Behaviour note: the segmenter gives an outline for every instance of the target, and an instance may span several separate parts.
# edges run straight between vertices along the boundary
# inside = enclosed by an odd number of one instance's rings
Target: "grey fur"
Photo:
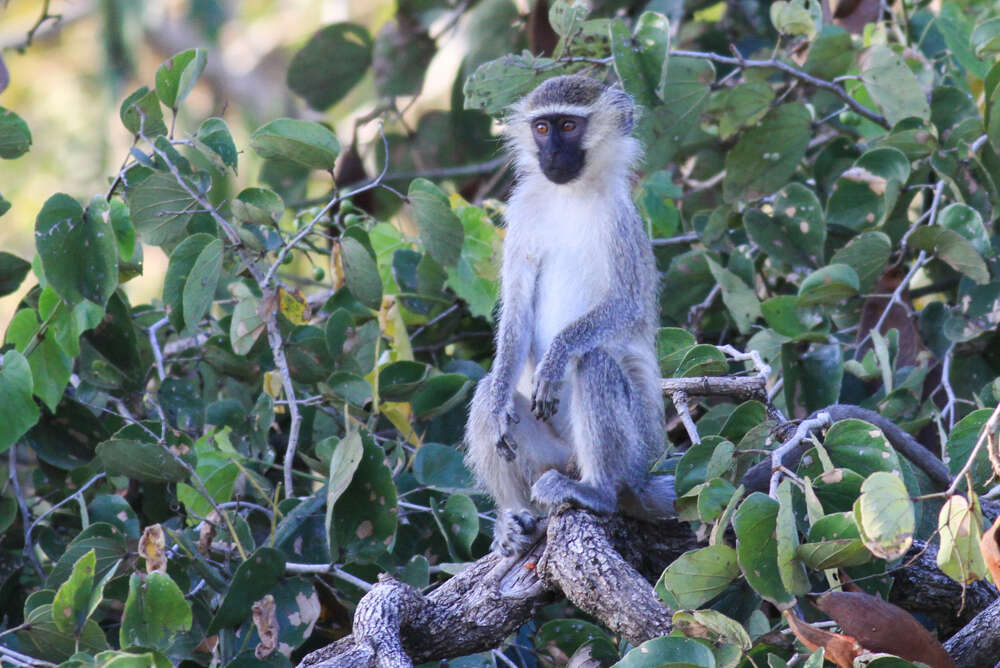
[[[672,477],[648,475],[649,466],[661,453],[665,442],[663,406],[655,348],[655,334],[658,324],[657,274],[651,244],[629,192],[633,165],[640,153],[638,142],[628,135],[635,112],[629,95],[584,77],[572,75],[550,79],[514,107],[508,123],[507,142],[516,162],[518,179],[507,209],[507,234],[503,253],[501,308],[493,369],[477,386],[466,429],[467,463],[501,508],[493,548],[510,555],[529,545],[536,525],[523,519],[526,512],[546,512],[566,502],[606,514],[618,509],[647,518],[673,514]],[[589,122],[584,138],[588,158],[580,177],[559,186],[540,173],[529,126],[537,114],[559,112],[561,103],[567,114],[585,111]]]

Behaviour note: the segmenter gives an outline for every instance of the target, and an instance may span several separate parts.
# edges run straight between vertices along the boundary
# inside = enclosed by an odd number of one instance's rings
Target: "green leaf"
[[[7,159],[16,159],[28,151],[32,142],[32,138],[28,125],[22,118],[12,111],[0,106],[0,158]]]
[[[494,116],[500,115],[512,104],[539,85],[544,80],[559,73],[551,67],[556,63],[552,59],[535,57],[526,53],[522,55],[509,55],[482,64],[466,80],[463,87],[464,109],[477,109]]]
[[[175,55],[159,66],[155,76],[156,94],[161,102],[176,111],[181,105],[191,91],[205,67],[207,62],[207,52],[203,49],[189,49]]]
[[[223,257],[223,242],[219,239],[212,239],[199,253],[184,283],[182,294],[182,307],[183,319],[188,327],[196,327],[213,302],[222,267]]]
[[[768,83],[761,81],[752,81],[744,84],[722,89],[715,94],[707,111],[719,117],[719,135],[722,140],[734,136],[741,128],[753,126],[767,114],[776,95]]]
[[[656,585],[656,589],[661,598],[672,608],[698,608],[727,589],[729,585],[739,574],[736,551],[727,545],[712,545],[707,547],[689,551],[681,555],[665,569]]]
[[[852,267],[858,275],[860,292],[866,292],[872,288],[889,259],[892,245],[888,236],[882,232],[872,231],[861,233],[854,237],[843,247],[836,251],[830,261],[831,264],[842,264]]]
[[[64,661],[78,651],[95,654],[109,648],[104,632],[95,620],[88,620],[78,637],[61,631],[56,627],[53,617],[52,604],[41,604],[25,616],[24,630],[17,633],[21,651],[29,654],[32,658],[44,661],[57,662]]]
[[[201,209],[200,205],[178,182],[173,175],[165,172],[154,172],[137,184],[126,188],[126,199],[131,215],[133,224],[145,243],[153,245],[162,245],[174,242],[182,237],[188,224]],[[195,190],[189,183],[188,188]]]
[[[358,301],[372,309],[380,308],[382,300],[382,283],[376,262],[366,244],[355,236],[360,235],[367,240],[366,235],[360,230],[356,230],[355,235],[342,235],[340,242],[340,248],[346,284],[351,293]]]
[[[415,416],[419,419],[430,419],[443,414],[461,404],[473,383],[464,374],[454,373],[434,376],[427,380],[423,387],[412,397],[411,403]]]
[[[556,619],[545,622],[534,634],[534,645],[540,652],[544,652],[551,647],[556,647],[567,656],[570,656],[581,647],[596,640],[608,640],[609,636],[600,626],[577,618],[569,618],[565,619]]]
[[[827,203],[827,219],[829,223],[844,226],[854,231],[881,225],[892,209],[903,185],[910,176],[910,162],[900,150],[889,147],[880,147],[868,151],[860,157],[837,179],[835,189]]]
[[[206,631],[206,635],[211,635],[223,629],[240,625],[245,621],[252,604],[271,591],[281,578],[285,568],[285,557],[280,550],[265,546],[258,549],[239,565],[216,613]]]
[[[721,288],[723,301],[741,333],[747,333],[754,322],[761,317],[760,303],[754,290],[745,284],[737,275],[722,267],[711,258],[707,258],[709,268],[717,283]]]
[[[757,200],[776,191],[788,182],[805,153],[811,135],[810,124],[812,119],[809,110],[801,103],[790,103],[781,105],[770,111],[758,125],[744,132],[737,144],[727,153],[725,162],[726,174],[723,191],[725,202],[748,201]]]
[[[724,354],[714,346],[706,344],[698,344],[687,351],[678,366],[675,377],[693,377],[711,375],[725,375],[729,369],[728,362]]]
[[[427,377],[430,371],[428,365],[418,362],[405,360],[401,360],[389,364],[380,369],[378,378],[379,394],[385,401],[407,401],[420,386]]]
[[[830,264],[813,272],[803,280],[798,293],[797,306],[810,306],[820,304],[834,304],[858,294],[860,287],[860,283],[857,272],[851,267],[845,264]]]
[[[337,501],[348,488],[364,455],[364,445],[360,434],[357,430],[353,430],[346,436],[338,441],[330,459],[326,501],[325,524],[327,535],[330,535],[334,507]],[[316,445],[317,450],[323,449],[325,442],[331,441],[333,436]],[[331,558],[335,559],[337,555],[331,553]]]
[[[81,630],[89,615],[92,611],[90,607],[91,595],[94,583],[94,574],[96,563],[96,552],[92,549],[79,558],[73,566],[70,576],[58,589],[52,603],[53,617],[56,626],[61,632],[75,634]]]
[[[775,536],[777,544],[777,557],[778,569],[781,581],[785,588],[791,593],[798,596],[808,593],[811,587],[807,573],[797,554],[799,543],[798,531],[792,497],[792,481],[788,478],[784,478],[779,485],[777,492],[779,507],[776,520]]]
[[[948,437],[945,449],[948,455],[949,472],[954,476],[966,465],[983,430],[992,412],[988,407],[971,412],[956,423]],[[985,447],[981,449],[970,471],[977,493],[983,493],[987,488],[987,482],[992,478],[992,471]]]
[[[710,86],[715,80],[715,69],[711,62],[703,59],[675,56],[668,59],[667,77],[662,96],[664,103],[647,108],[639,117],[635,134],[643,143],[646,149],[646,163],[651,166],[664,167],[671,161],[678,150],[692,140],[704,135],[699,128],[700,117],[709,101],[711,92]]]
[[[993,17],[976,26],[970,37],[970,43],[974,50],[977,57],[984,58],[992,54],[1000,52],[1000,17]]]
[[[144,577],[136,572],[132,574],[129,581],[129,590],[122,617],[119,638],[120,645],[124,648],[142,647],[168,650],[175,635],[190,629],[193,621],[191,605],[186,601],[183,593],[169,575],[159,572],[151,572]]]
[[[967,276],[980,285],[988,283],[990,279],[990,274],[985,262],[971,242],[954,230],[938,226],[924,226],[916,229],[909,239],[909,245],[915,248],[924,250],[940,259],[957,271]]]
[[[196,279],[191,288],[187,288],[195,267],[203,256],[207,259],[200,265],[203,274],[208,261],[216,252],[208,253],[209,248],[221,243],[212,235],[204,233],[197,233],[186,238],[172,250],[163,286],[163,299],[170,321],[176,330],[181,331],[187,326],[192,327],[198,324],[198,320],[187,320],[185,310],[185,294],[192,294],[192,299],[196,292],[201,279]]]
[[[250,187],[242,190],[230,204],[234,216],[239,222],[261,225],[276,225],[281,218],[285,208],[284,203],[278,194],[268,188]]]
[[[871,562],[871,554],[864,546],[860,538],[859,530],[853,520],[853,514],[848,512],[839,512],[820,517],[810,528],[807,542],[800,545],[796,551],[798,556],[809,567],[817,570],[855,566]]]
[[[613,21],[609,26],[610,40],[614,61],[614,66],[625,89],[640,104],[646,106],[654,104],[664,99],[668,70],[668,59],[670,40],[669,25],[665,16],[656,12],[647,11],[642,14],[636,24],[634,36],[622,20]]]
[[[249,352],[267,325],[258,313],[259,305],[259,300],[252,296],[248,296],[237,301],[232,315],[230,327],[230,339],[234,353],[243,356]]]
[[[381,97],[387,97],[418,94],[422,90],[427,67],[437,50],[434,39],[418,24],[404,20],[391,19],[384,23],[375,38],[373,53],[376,89]]]
[[[869,476],[861,486],[862,493],[854,505],[854,517],[865,545],[875,556],[889,561],[897,559],[904,555],[912,544],[915,527],[914,510],[907,489],[900,476],[886,472],[876,472]]]
[[[942,571],[951,578],[964,586],[978,579],[984,578],[988,572],[980,546],[980,541],[983,531],[983,520],[977,503],[972,507],[966,498],[960,495],[951,495],[941,508],[938,521],[938,528],[940,539],[940,548],[937,555],[937,564]]]
[[[444,528],[451,540],[460,548],[459,554],[467,559],[472,557],[472,545],[479,533],[479,522],[478,511],[475,504],[470,497],[463,494],[452,494],[445,503],[441,518]]]
[[[677,368],[687,351],[697,343],[695,337],[684,329],[672,328],[662,328],[658,331],[656,339],[661,376],[668,377],[674,376]]]
[[[429,254],[437,261],[446,267],[454,265],[460,259],[464,238],[464,229],[460,220],[451,209],[446,195],[435,185],[426,179],[418,178],[409,183],[408,197],[412,206],[420,236]]]
[[[305,45],[293,57],[287,72],[287,84],[292,91],[304,98],[309,106],[316,110],[325,110],[343,98],[364,76],[372,61],[372,38],[365,27],[351,23],[338,23],[324,27],[312,35]]]
[[[781,295],[768,299],[761,303],[762,314],[769,327],[782,336],[797,337],[808,333],[811,328],[808,322],[803,319],[804,312],[797,307],[797,297],[793,295]]]
[[[675,613],[672,620],[676,628],[686,635],[692,638],[701,638],[710,642],[713,646],[728,645],[737,647],[744,652],[750,650],[753,644],[747,631],[740,623],[715,610],[695,610],[689,611],[683,610]]]
[[[759,492],[755,492],[746,498],[733,516],[733,526],[736,532],[738,563],[749,585],[761,596],[782,610],[794,604],[795,596],[786,589],[781,579],[778,562],[778,549],[776,535],[777,521],[779,510],[778,502]]]
[[[317,122],[287,118],[280,118],[266,124],[255,131],[250,138],[251,146],[257,154],[264,158],[290,161],[314,169],[332,170],[342,147],[335,134],[325,126]]]
[[[31,268],[31,263],[5,251],[0,251],[0,297],[5,297],[18,289]]]
[[[461,255],[456,265],[445,269],[447,276],[446,285],[465,301],[471,313],[491,320],[499,289],[497,257],[501,254],[502,242],[500,233],[485,210],[455,198],[453,208],[463,226],[463,238]],[[422,280],[421,271],[431,267],[439,269],[437,262],[425,255],[421,257],[417,269],[418,286],[426,285],[427,281]],[[432,289],[433,285],[426,288]]]
[[[195,135],[194,139],[209,150],[207,156],[222,167],[232,168],[236,173],[238,157],[237,149],[228,127],[224,120],[220,118],[209,118],[202,122]]]
[[[908,117],[916,117],[925,120],[930,120],[930,108],[922,85],[900,56],[887,46],[874,45],[862,57],[861,77],[869,94],[883,113],[891,126]]]
[[[96,557],[95,578],[102,579],[123,559],[128,555],[128,548],[125,536],[115,527],[107,523],[93,522],[74,537],[70,544],[59,558],[46,580],[46,587],[56,588],[69,579],[75,564],[86,553],[93,550]]]
[[[993,252],[987,231],[980,213],[975,209],[965,204],[955,202],[948,205],[940,211],[938,218],[938,225],[958,233],[970,242],[980,255],[986,257],[992,256]]]
[[[805,71],[822,79],[831,80],[848,72],[854,61],[855,53],[851,37],[843,28],[833,25],[824,25],[819,35],[811,44],[804,67]]]
[[[188,471],[178,462],[159,443],[127,438],[114,438],[98,444],[96,453],[106,471],[111,475],[122,475],[137,481],[159,483],[185,481],[189,476]]]
[[[147,86],[143,86],[131,94],[122,102],[119,113],[123,126],[134,135],[140,135],[151,138],[167,134],[168,130],[164,122],[159,98],[154,90],[150,90]]]
[[[330,553],[339,555],[337,562],[349,561],[370,562],[392,549],[395,540],[397,525],[397,493],[390,469],[384,463],[385,453],[369,436],[363,435],[364,454],[348,488],[343,492],[333,509],[330,535]]]
[[[71,306],[85,299],[104,307],[117,285],[118,278],[116,242],[110,222],[109,206],[102,196],[95,196],[86,213],[75,199],[60,193],[49,198],[36,218],[35,233],[36,244],[48,284]]]
[[[795,267],[815,267],[822,263],[827,232],[820,203],[814,192],[801,184],[793,183],[780,190],[773,203],[773,218],[756,209],[747,209],[744,213],[744,224],[751,239],[773,259]]]
[[[716,660],[708,647],[692,639],[675,636],[665,636],[647,641],[627,653],[613,668],[690,668],[695,667],[716,668]]]
[[[817,36],[818,28],[817,24],[809,10],[802,4],[778,0],[770,5],[769,12],[771,21],[777,31],[785,35],[804,35],[809,41]]]
[[[28,361],[18,351],[10,350],[3,355],[3,361],[0,367],[0,452],[5,452],[39,420],[40,412],[32,397],[33,391],[33,379]]]

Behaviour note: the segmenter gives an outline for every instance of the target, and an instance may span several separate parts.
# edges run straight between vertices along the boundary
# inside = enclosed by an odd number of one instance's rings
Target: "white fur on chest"
[[[537,264],[538,268],[533,300],[535,320],[532,335],[532,350],[535,361],[539,363],[555,336],[567,326],[587,313],[605,298],[609,288],[612,268],[609,253],[608,235],[613,233],[610,207],[606,200],[593,197],[581,197],[579,193],[562,193],[563,188],[549,188],[519,199],[518,206],[526,207],[527,216],[518,220],[531,221],[531,227],[526,236],[525,250]]]

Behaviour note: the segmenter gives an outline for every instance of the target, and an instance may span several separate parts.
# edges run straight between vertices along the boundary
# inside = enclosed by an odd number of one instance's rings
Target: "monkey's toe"
[[[551,510],[564,503],[587,509],[598,514],[612,514],[617,508],[617,499],[608,488],[607,493],[593,486],[573,480],[555,470],[548,470],[533,484],[531,492],[532,501],[542,507]]]
[[[504,509],[499,512],[494,529],[494,537],[491,549],[506,557],[520,556],[526,553],[538,537],[539,533],[539,518],[528,511],[515,511],[511,509]]]

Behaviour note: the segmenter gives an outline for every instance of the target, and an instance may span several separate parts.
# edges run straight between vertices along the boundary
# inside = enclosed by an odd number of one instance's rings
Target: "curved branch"
[[[880,428],[892,447],[925,472],[933,482],[943,488],[951,481],[947,468],[939,458],[896,424],[876,412],[852,405],[835,404],[811,414],[807,420],[815,419],[821,412],[829,413],[832,422],[852,418],[866,421]],[[772,472],[772,461],[768,459],[752,467],[745,475],[742,481],[748,493],[756,491],[766,492],[769,488]],[[787,452],[783,453],[781,464],[787,468],[794,468],[810,446],[807,440],[802,439]]]
[[[508,561],[490,553],[427,595],[386,575],[360,600],[355,617],[352,635],[306,656],[299,666],[336,666],[341,667],[406,666],[493,649],[532,617],[535,608],[559,591],[614,631],[637,643],[670,631],[671,612],[659,599],[642,573],[655,578],[667,564],[695,544],[689,528],[675,521],[653,524],[617,517],[602,520],[586,511],[567,508],[558,510],[550,519],[546,536],[523,558]]]

